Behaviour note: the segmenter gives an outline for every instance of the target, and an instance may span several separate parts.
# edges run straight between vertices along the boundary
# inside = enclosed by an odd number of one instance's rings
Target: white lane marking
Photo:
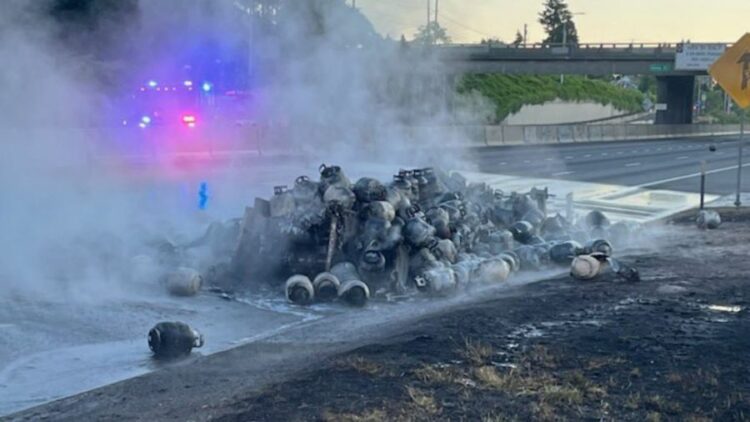
[[[564,171],[566,172],[561,172],[553,174],[552,175],[553,177],[557,177],[569,175],[576,173],[573,171]]]
[[[696,172],[688,175],[675,177],[652,182],[634,187],[634,189],[639,189],[653,186],[660,185],[682,180],[693,178],[701,176],[701,172]],[[733,170],[737,170],[738,165],[731,166],[707,171],[706,172],[707,175]],[[750,163],[744,165],[741,167],[750,167]]]
[[[600,155],[604,156],[608,156],[610,154],[606,153],[603,153]]]
[[[507,162],[501,162],[500,165],[507,165]]]
[[[571,156],[567,156],[566,155],[565,160],[571,160],[575,157]]]
[[[687,156],[682,156],[675,158],[678,160],[682,160],[690,158]]]
[[[549,157],[545,159],[547,160],[545,161],[553,161],[553,158]]]
[[[529,160],[524,160],[525,165],[526,164],[530,164],[532,162]]]
[[[623,151],[619,151],[618,153],[617,151],[617,155],[622,155],[623,153]]]
[[[624,166],[626,167],[636,167],[641,165],[640,161],[635,163],[629,163]]]
[[[588,154],[584,155],[584,158],[589,158],[593,155],[591,154]]]

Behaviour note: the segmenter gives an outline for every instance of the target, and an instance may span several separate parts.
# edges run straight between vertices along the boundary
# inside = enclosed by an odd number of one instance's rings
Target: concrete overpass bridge
[[[657,103],[666,104],[666,110],[657,110],[656,124],[679,124],[692,123],[695,77],[707,74],[706,70],[676,70],[675,63],[681,44],[635,44],[609,43],[604,44],[553,45],[535,44],[520,45],[498,44],[450,45],[434,47],[439,60],[448,64],[452,72],[463,73],[542,74],[622,75],[654,75],[657,79]]]

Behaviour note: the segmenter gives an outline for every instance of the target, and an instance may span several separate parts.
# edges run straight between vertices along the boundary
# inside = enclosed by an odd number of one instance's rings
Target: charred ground
[[[414,324],[409,332],[328,360],[321,368],[303,373],[294,379],[271,387],[260,393],[212,408],[212,414],[226,414],[218,420],[311,420],[344,421],[408,420],[740,420],[750,419],[750,370],[743,359],[750,347],[750,286],[746,281],[750,215],[747,211],[722,210],[725,223],[718,232],[700,232],[692,224],[694,213],[677,216],[663,233],[661,248],[630,258],[641,271],[643,281],[636,284],[599,282],[588,284],[562,278],[527,286],[521,294]]]
[[[369,333],[347,330],[321,335],[337,325],[306,334],[318,339],[311,343],[296,343],[292,340],[260,341],[217,355],[194,358],[149,374],[10,416],[10,420],[128,420],[132,419],[155,420],[285,421],[472,420],[747,420],[750,414],[750,372],[744,358],[750,348],[750,287],[744,278],[750,268],[750,212],[722,210],[725,223],[718,231],[699,231],[693,224],[694,211],[677,217],[665,227],[653,228],[660,233],[652,247],[625,260],[641,269],[641,283],[581,282],[563,277],[521,287],[509,295],[406,323],[402,321]]]

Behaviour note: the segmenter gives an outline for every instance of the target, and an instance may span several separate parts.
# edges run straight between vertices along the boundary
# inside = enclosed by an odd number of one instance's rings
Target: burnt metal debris
[[[160,322],[151,329],[148,334],[148,345],[156,358],[165,359],[177,358],[189,355],[193,348],[199,348],[203,346],[204,342],[203,335],[183,322]]]
[[[318,182],[301,175],[292,187],[278,186],[270,199],[256,199],[253,207],[248,207],[243,218],[222,224],[214,223],[202,238],[189,246],[209,244],[212,251],[223,251],[225,263],[215,265],[201,276],[184,269],[171,274],[170,290],[177,294],[190,294],[203,283],[226,291],[252,290],[270,287],[284,292],[289,301],[301,305],[338,300],[353,306],[364,306],[371,297],[397,297],[414,292],[443,295],[475,286],[504,282],[516,272],[570,267],[572,277],[585,280],[614,276],[631,281],[638,280],[637,270],[626,267],[612,258],[613,251],[632,242],[640,232],[638,224],[613,223],[601,212],[593,211],[574,222],[548,211],[547,203],[550,196],[547,189],[534,189],[525,193],[505,193],[480,183],[470,183],[459,173],[448,173],[432,168],[400,170],[388,184],[372,178],[361,178],[353,184],[341,167],[322,165]]]

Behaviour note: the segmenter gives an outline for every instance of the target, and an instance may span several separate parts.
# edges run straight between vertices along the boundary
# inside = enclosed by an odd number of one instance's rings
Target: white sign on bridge
[[[719,59],[726,50],[726,44],[696,43],[684,43],[678,45],[675,63],[675,70],[696,71],[707,71],[711,65]]]

